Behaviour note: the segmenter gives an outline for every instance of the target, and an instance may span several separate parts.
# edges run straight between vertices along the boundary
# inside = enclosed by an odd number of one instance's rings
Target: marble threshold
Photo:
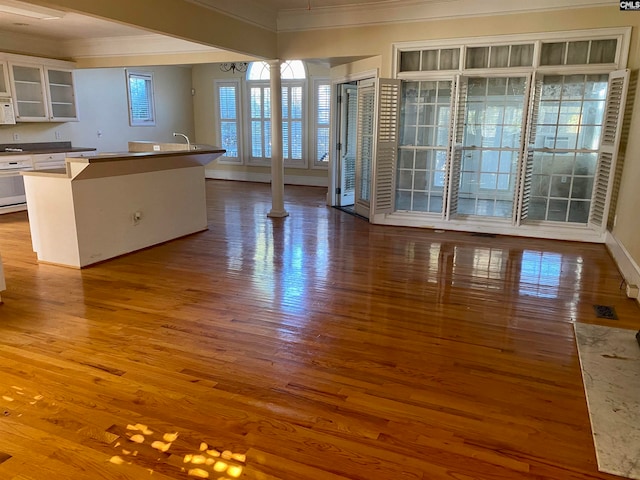
[[[588,406],[599,471],[634,479],[640,479],[640,348],[635,337],[636,331],[605,326],[575,323],[574,327],[583,380]]]

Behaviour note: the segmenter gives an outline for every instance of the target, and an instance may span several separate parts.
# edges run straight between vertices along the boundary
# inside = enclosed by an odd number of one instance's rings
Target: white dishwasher
[[[4,158],[0,157],[0,208],[4,207],[26,205],[26,199],[23,179],[19,172],[33,169],[31,156],[27,155],[22,156],[18,155],[12,155]]]

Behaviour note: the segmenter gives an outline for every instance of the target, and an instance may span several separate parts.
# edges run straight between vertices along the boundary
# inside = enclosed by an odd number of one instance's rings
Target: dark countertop
[[[163,151],[141,152],[111,152],[97,153],[94,155],[87,155],[82,157],[72,158],[67,158],[67,162],[87,163],[106,162],[149,157],[159,157],[180,156],[193,155],[216,154],[219,156],[227,151],[219,147],[203,144],[192,144],[193,150],[173,150]]]
[[[21,155],[39,154],[80,152],[95,151],[97,148],[89,147],[72,147],[71,142],[39,142],[35,143],[24,143],[0,144],[0,156]],[[23,150],[21,151],[6,151],[6,149]]]

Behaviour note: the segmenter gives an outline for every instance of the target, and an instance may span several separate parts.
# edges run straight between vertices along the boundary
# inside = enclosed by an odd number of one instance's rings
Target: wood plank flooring
[[[269,185],[207,180],[209,230],[81,270],[38,264],[31,248],[26,212],[0,216],[0,245],[8,288],[0,308],[0,480],[188,479],[323,480],[613,479],[617,477],[598,473],[572,327],[574,321],[640,329],[640,310],[620,289],[621,277],[603,245],[597,245],[377,226],[324,205],[325,188],[286,187],[287,219],[269,219]],[[596,319],[593,304],[612,305],[621,319],[615,321]]]

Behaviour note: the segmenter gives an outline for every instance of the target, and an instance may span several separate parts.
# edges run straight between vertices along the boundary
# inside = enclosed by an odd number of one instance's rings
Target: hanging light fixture
[[[248,62],[232,62],[228,63],[221,63],[220,68],[223,72],[227,72],[231,71],[233,73],[239,72],[242,73],[246,72],[248,67]]]

